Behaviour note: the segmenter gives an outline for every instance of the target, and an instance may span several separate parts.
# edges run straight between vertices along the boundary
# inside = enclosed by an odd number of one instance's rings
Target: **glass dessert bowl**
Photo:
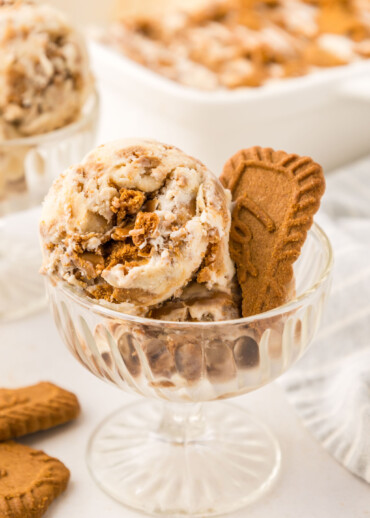
[[[97,92],[93,92],[87,100],[77,120],[61,128],[44,134],[21,138],[0,141],[0,163],[1,167],[0,178],[0,320],[19,318],[44,306],[46,301],[44,285],[38,274],[41,258],[36,229],[34,233],[27,231],[20,234],[21,243],[14,234],[13,218],[19,218],[13,214],[33,207],[41,202],[55,177],[72,163],[77,161],[94,145],[99,113],[99,100]],[[22,219],[29,220],[29,217],[22,215]]]
[[[280,464],[280,452],[278,442],[266,428],[242,409],[218,401],[256,390],[285,372],[308,348],[318,327],[329,290],[332,265],[332,251],[327,236],[315,224],[309,232],[301,254],[294,266],[296,297],[286,304],[270,311],[246,318],[216,322],[166,322],[122,314],[82,296],[66,283],[48,280],[49,300],[59,332],[75,357],[95,375],[123,389],[144,396],[145,400],[122,408],[107,418],[95,431],[88,445],[88,464],[95,480],[106,493],[128,506],[154,515],[185,516],[208,516],[226,513],[237,509],[260,497],[276,479]]]
[[[38,275],[40,260],[37,233],[31,222],[35,217],[33,213],[19,213],[40,203],[57,175],[75,161],[79,160],[93,144],[98,113],[98,100],[86,45],[83,37],[60,11],[47,4],[30,1],[1,2],[0,9],[0,224],[0,320],[19,317],[40,307],[46,300],[44,287]]]

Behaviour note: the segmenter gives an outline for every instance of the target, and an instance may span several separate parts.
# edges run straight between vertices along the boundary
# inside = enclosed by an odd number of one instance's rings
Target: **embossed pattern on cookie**
[[[18,389],[0,389],[0,441],[21,436],[38,431],[47,429],[67,422],[77,417],[80,411],[80,407],[77,399],[75,395],[51,383],[46,382],[42,382],[35,385]]]
[[[39,518],[44,514],[52,502],[66,489],[70,475],[69,470],[58,460],[49,456],[42,452],[14,442],[10,441],[0,443],[0,518]]]
[[[243,296],[242,313],[244,317],[270,310],[286,302],[290,283],[293,277],[293,264],[298,257],[308,231],[312,224],[314,215],[319,207],[321,197],[325,189],[325,182],[322,168],[310,158],[273,150],[269,148],[252,147],[238,152],[226,162],[221,177],[222,184],[231,190],[234,204],[230,237],[230,253],[237,266],[237,273]]]

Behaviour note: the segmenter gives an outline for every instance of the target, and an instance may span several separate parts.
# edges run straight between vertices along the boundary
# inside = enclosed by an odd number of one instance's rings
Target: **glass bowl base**
[[[100,424],[90,440],[87,455],[88,465],[94,479],[103,491],[126,506],[157,516],[181,517],[186,516],[200,517],[220,515],[234,511],[258,499],[271,487],[279,472],[281,455],[278,443],[271,433],[258,421],[241,408],[228,404],[216,402],[203,405],[186,403],[182,404],[164,403],[149,400],[128,405],[117,411]]]

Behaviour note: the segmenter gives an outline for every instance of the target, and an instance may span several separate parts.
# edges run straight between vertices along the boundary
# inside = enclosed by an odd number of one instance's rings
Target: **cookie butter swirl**
[[[56,180],[44,202],[41,226],[44,257],[43,272],[82,287],[89,296],[118,304],[127,303],[137,306],[153,306],[180,294],[183,288],[192,280],[208,288],[230,293],[234,267],[229,255],[228,244],[230,225],[229,194],[203,164],[174,147],[152,141],[138,140],[121,140],[96,148],[81,163],[68,169]]]

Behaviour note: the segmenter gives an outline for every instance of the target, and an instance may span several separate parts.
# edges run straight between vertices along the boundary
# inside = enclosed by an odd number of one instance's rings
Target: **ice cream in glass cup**
[[[99,425],[88,443],[87,460],[94,479],[106,493],[128,506],[158,516],[211,516],[231,512],[261,497],[273,483],[279,471],[281,455],[277,439],[264,425],[240,408],[221,401],[253,391],[272,381],[289,368],[309,348],[319,324],[330,286],[332,255],[329,239],[317,225],[313,225],[293,269],[295,286],[285,303],[266,312],[244,317],[241,313],[241,295],[228,245],[231,225],[231,195],[203,164],[174,147],[152,141],[128,140],[114,142],[95,149],[77,165],[70,168],[56,180],[45,201],[40,229],[50,305],[61,336],[77,360],[98,377],[122,389],[140,395],[142,400],[118,410]]]
[[[0,4],[0,320],[19,317],[45,304],[45,290],[37,274],[40,260],[37,234],[15,230],[22,227],[22,220],[27,225],[28,215],[17,214],[40,203],[57,174],[71,163],[79,160],[93,144],[97,125],[98,111],[98,98],[90,68],[88,55],[83,37],[71,25],[62,13],[50,6],[26,0],[8,0]]]

